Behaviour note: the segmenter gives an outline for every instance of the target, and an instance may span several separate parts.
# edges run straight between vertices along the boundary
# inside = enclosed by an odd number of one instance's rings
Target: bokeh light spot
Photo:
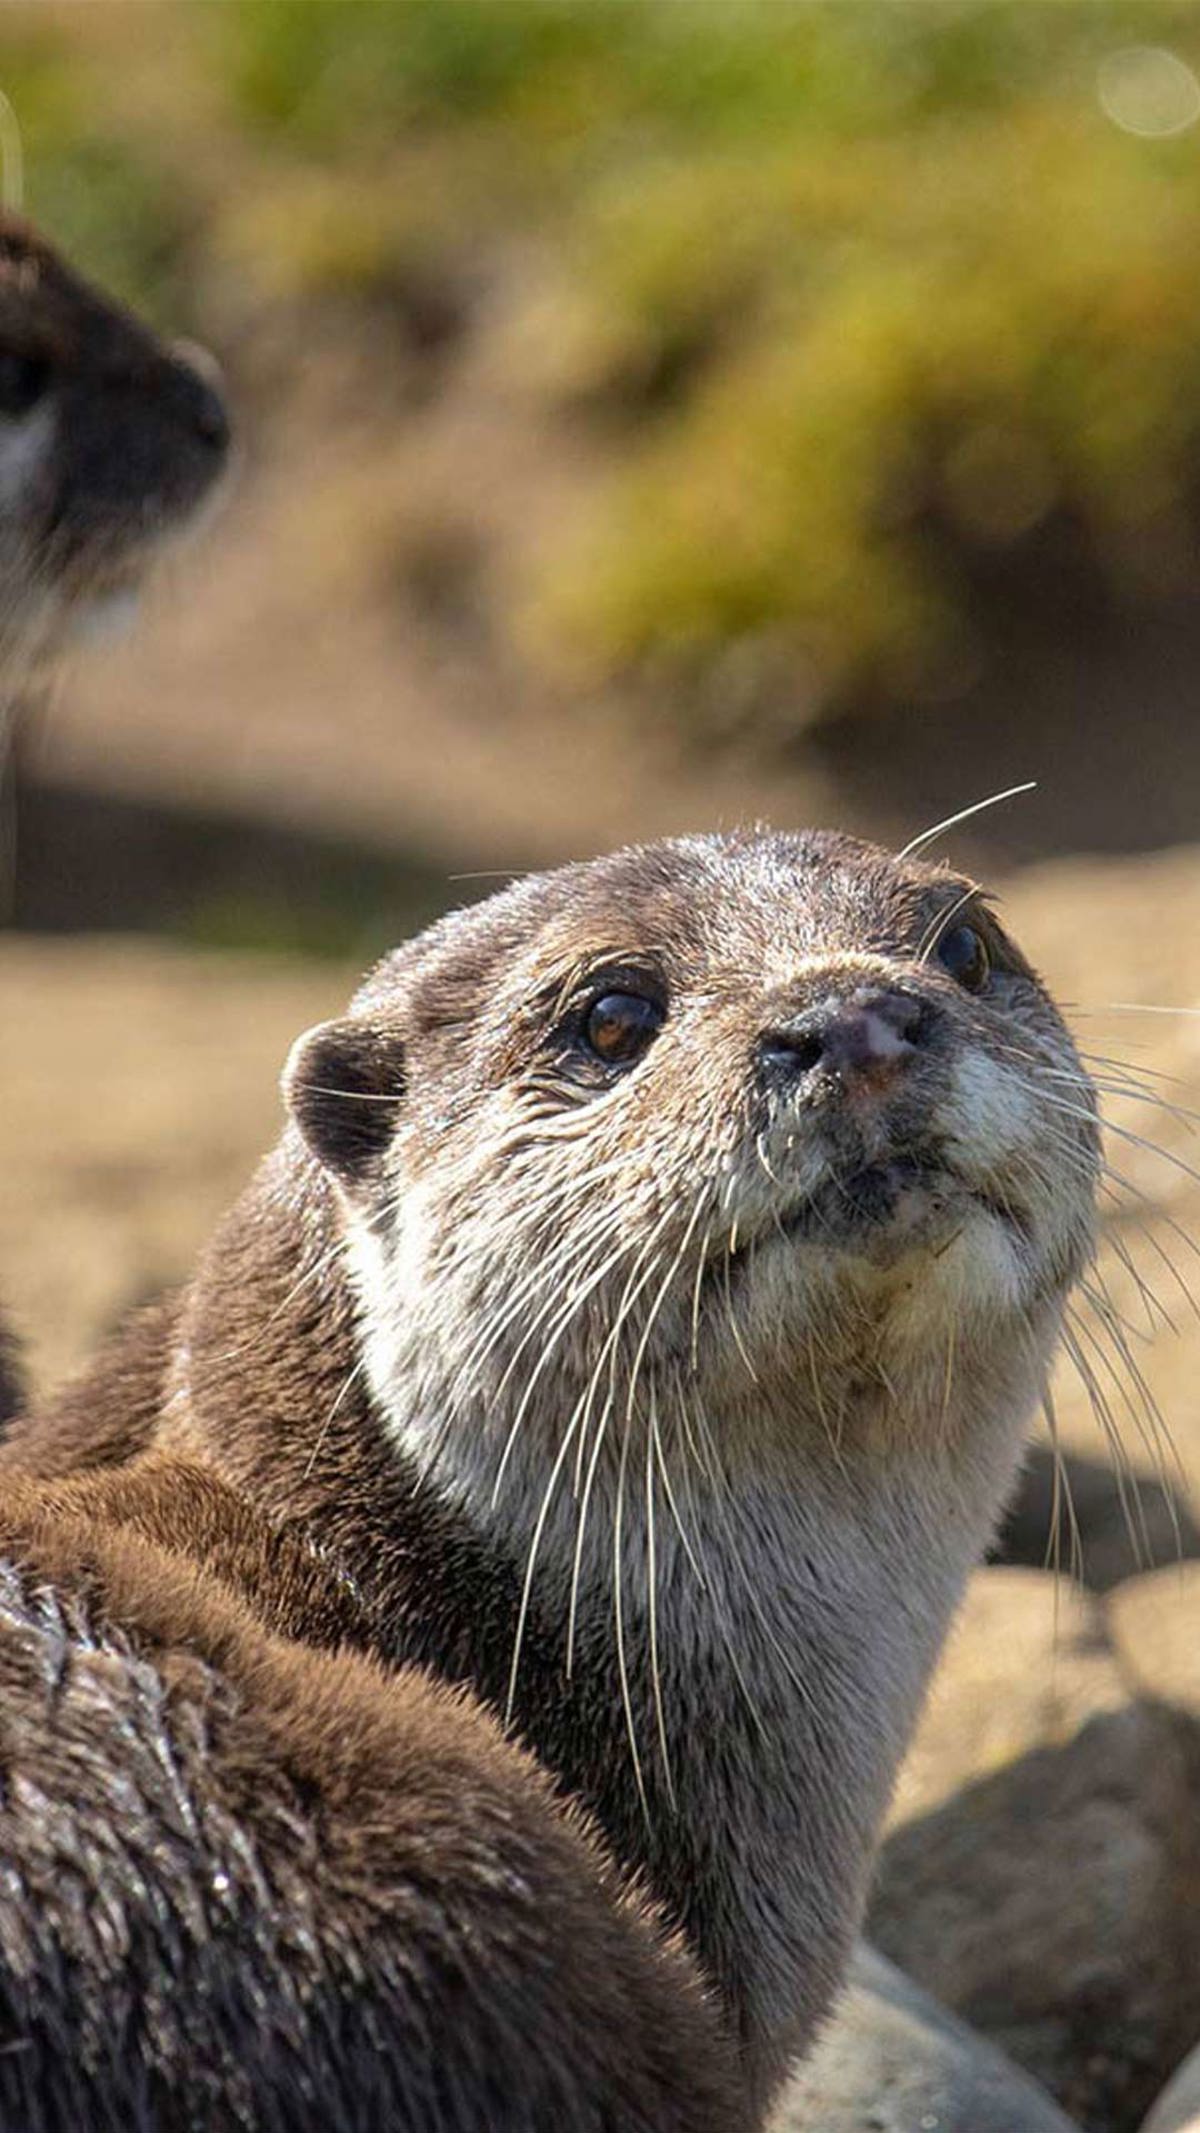
[[[1200,80],[1191,66],[1169,48],[1150,46],[1137,46],[1122,49],[1107,56],[1098,68],[1097,91],[1101,107],[1112,122],[1126,132],[1148,138],[1166,137],[1185,131],[1200,119]]]

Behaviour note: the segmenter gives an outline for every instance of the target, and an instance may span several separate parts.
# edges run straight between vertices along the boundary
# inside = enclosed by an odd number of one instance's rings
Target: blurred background
[[[168,926],[190,937],[356,950],[377,925],[380,870],[412,869],[411,895],[437,903],[446,870],[521,867],[645,832],[756,814],[827,818],[899,838],[993,789],[1038,777],[1039,793],[977,825],[986,864],[1072,850],[1139,850],[1195,835],[1198,792],[1193,679],[1200,642],[1200,21],[1193,5],[732,0],[252,0],[7,3],[0,14],[0,71],[25,133],[28,207],[81,263],[172,331],[194,334],[219,351],[239,413],[246,465],[233,508],[142,631],[63,690],[33,752],[30,806],[70,825],[73,872],[38,810],[30,822],[18,915],[28,925]]]
[[[999,884],[1012,926],[1075,1016],[1114,1121],[1106,1255],[1056,1398],[1094,1588],[1195,1548],[1200,1502],[1198,1281],[1200,1038],[1200,9],[1163,0],[817,0],[103,0],[4,0],[0,76],[24,132],[27,209],[84,269],[168,330],[207,342],[225,366],[244,462],[221,518],[165,571],[128,638],[82,654],[23,723],[15,921],[0,942],[0,1292],[15,1305],[40,1383],[76,1364],[127,1304],[177,1278],[277,1127],[277,1069],[298,1029],[337,1008],[373,953],[503,875],[647,834],[754,819],[831,822],[897,841],[997,790],[1035,778],[1038,790],[967,823],[940,848]],[[1191,2018],[1162,2036],[1142,2009],[1078,2105],[1089,2125],[1131,2127]],[[1042,1561],[1052,1492],[1043,1453],[1009,1543],[1018,1560]],[[1076,2076],[1037,2015],[1011,2045],[1070,2102]],[[957,1955],[929,1979],[952,1998],[964,1974]]]

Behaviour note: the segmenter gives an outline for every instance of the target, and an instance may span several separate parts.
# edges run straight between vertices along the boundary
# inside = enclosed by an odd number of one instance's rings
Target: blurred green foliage
[[[1200,428],[1200,129],[1187,118],[1200,57],[1200,15],[1184,0],[503,0],[191,0],[191,58],[228,138],[229,160],[199,173],[161,135],[105,113],[101,51],[81,93],[60,12],[4,62],[29,138],[32,204],[99,272],[152,299],[221,259],[270,301],[369,300],[454,272],[463,254],[521,241],[528,386],[552,413],[601,433],[611,468],[588,524],[564,529],[526,603],[524,641],[599,678],[645,663],[687,680],[713,671],[798,677],[785,716],[798,722],[870,694],[898,701],[955,662],[977,624],[978,560],[1035,558],[1046,528],[1062,529],[1108,599],[1147,599],[1192,571]]]

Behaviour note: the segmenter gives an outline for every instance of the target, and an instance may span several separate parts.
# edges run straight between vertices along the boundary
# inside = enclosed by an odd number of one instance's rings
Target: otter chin
[[[216,1579],[250,1618],[310,1649],[356,1646],[398,1678],[449,1681],[508,1725],[591,1817],[611,1855],[650,1892],[713,1994],[752,2123],[830,2004],[854,1933],[889,1792],[953,1609],[1011,1491],[1028,1419],[1043,1395],[1064,1301],[1092,1251],[1098,1132],[1092,1088],[1050,996],[974,885],[953,872],[833,834],[750,832],[649,845],[524,881],[441,922],[378,966],[344,1014],[299,1039],[285,1071],[289,1127],[179,1298],[147,1315],[58,1407],[16,1426],[5,1459],[42,1478],[47,1533],[65,1503]],[[304,1549],[334,1593],[320,1604],[267,1564],[266,1534]],[[200,1476],[226,1507],[216,1533],[184,1507]],[[45,1546],[25,1520],[21,1553]]]

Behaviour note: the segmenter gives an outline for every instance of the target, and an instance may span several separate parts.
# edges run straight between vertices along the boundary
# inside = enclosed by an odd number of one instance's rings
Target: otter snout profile
[[[212,491],[228,460],[231,431],[226,406],[207,357],[167,346],[144,324],[76,273],[38,232],[12,213],[0,212],[0,666],[29,666],[55,649],[63,634],[101,602],[132,593],[165,537],[181,529]]]
[[[86,623],[129,600],[169,539],[183,530],[214,491],[229,462],[231,426],[212,360],[200,349],[168,348],[149,328],[77,274],[36,230],[13,213],[0,209],[0,919],[9,916],[8,878],[15,818],[15,759],[24,688]],[[23,1387],[16,1342],[0,1319],[0,1424],[17,1408]]]
[[[59,1407],[19,1424],[7,1451],[7,1550],[18,1567],[0,1653],[7,1857],[40,1842],[32,1801],[56,1795],[62,1844],[99,1900],[105,1876],[86,1862],[98,1826],[126,1862],[124,1668],[140,1667],[150,1741],[183,1790],[162,1800],[141,1780],[136,1874],[123,1880],[120,1946],[141,1950],[165,1901],[152,1831],[176,1815],[195,1876],[269,1851],[268,1800],[282,1783],[299,1856],[362,1858],[397,1819],[412,1836],[376,1900],[369,1941],[344,1887],[314,1880],[298,1950],[276,1882],[261,1877],[260,1954],[241,1946],[213,1907],[177,1908],[167,1971],[182,1981],[215,1964],[238,1992],[288,2009],[309,2098],[333,2095],[343,1993],[380,2043],[367,2126],[414,2128],[715,2125],[731,2080],[752,2125],[831,2001],[857,1920],[886,1799],[952,1611],[1009,1492],[1070,1288],[1091,1250],[1097,1146],[1093,1092],[1051,998],[971,882],[837,835],[749,833],[655,844],[526,881],[445,920],[380,964],[345,1014],[297,1041],[285,1077],[289,1127],[178,1299],[142,1317]],[[448,1684],[492,1756],[505,1717],[689,1950],[696,1972],[644,1922],[621,1949],[647,2018],[571,2061],[553,1952],[526,1939],[514,1817],[433,1818],[424,1881],[416,1865]],[[51,2126],[47,2023],[100,2036],[123,1989],[108,1944],[80,1946],[70,1902],[50,1882],[39,1900],[0,1887],[0,1947],[28,1950],[14,2001],[34,2048],[0,2063],[0,2091],[19,2074],[30,2128]],[[389,1742],[362,1796],[312,1749],[310,1711],[336,1712],[338,1671]],[[191,2086],[193,2047],[172,2027],[139,2031],[126,2078]],[[404,2086],[415,2035],[434,2033],[459,2070],[453,2096]],[[577,1902],[579,1962],[603,1975],[621,1908]],[[238,2059],[262,2123],[286,2095],[292,2126],[318,2123],[277,2071],[256,2076]],[[454,1915],[462,2013],[425,1983],[445,1971],[437,1921]],[[43,1718],[47,1669],[82,1684],[95,1652],[112,1671]],[[511,1765],[511,1802],[559,1815],[533,1765]],[[510,1900],[515,1985],[488,1982]],[[502,2091],[486,2084],[495,2035],[506,2041]],[[311,1961],[323,1966],[319,2024],[307,2016]],[[73,1757],[84,1725],[100,1769]],[[546,2071],[567,2113],[546,2116]],[[210,1749],[197,1711],[221,1712]],[[81,2049],[81,2095],[100,2081]]]

